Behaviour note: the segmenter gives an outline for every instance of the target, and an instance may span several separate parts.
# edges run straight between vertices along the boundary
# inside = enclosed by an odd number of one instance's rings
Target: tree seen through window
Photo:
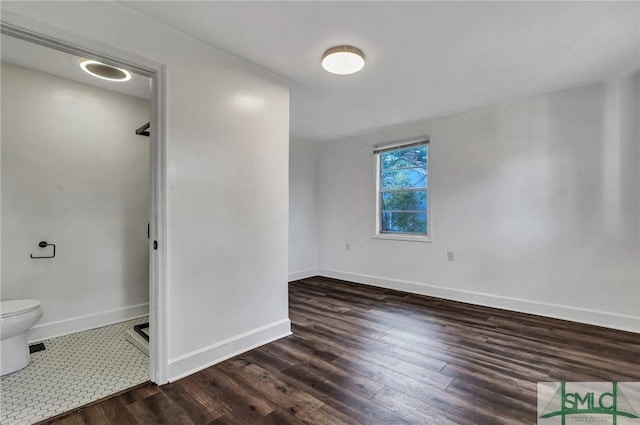
[[[426,235],[428,227],[428,148],[426,143],[417,145],[407,146],[392,150],[385,150],[379,154],[379,195],[380,233],[393,233]]]

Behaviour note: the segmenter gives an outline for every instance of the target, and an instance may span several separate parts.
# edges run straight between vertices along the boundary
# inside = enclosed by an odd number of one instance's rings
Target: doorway
[[[149,144],[149,183],[148,194],[150,205],[147,249],[149,262],[147,291],[148,295],[151,342],[149,349],[149,379],[158,384],[166,383],[166,362],[164,306],[164,283],[166,256],[165,230],[166,226],[164,215],[166,200],[166,188],[164,176],[164,144],[163,67],[139,57],[128,57],[116,58],[107,51],[99,51],[104,46],[98,46],[89,40],[73,41],[65,40],[54,33],[36,32],[36,28],[30,28],[22,22],[18,25],[12,22],[10,18],[3,17],[2,28],[3,37],[7,36],[31,43],[36,46],[43,47],[79,57],[91,58],[116,67],[122,67],[149,79],[151,84],[150,107],[151,137],[145,142]],[[92,249],[100,249],[100,240],[91,242]],[[128,129],[132,132],[145,122],[139,122],[135,127]],[[146,223],[140,231],[146,236]],[[62,247],[58,246],[58,255],[62,255]],[[119,312],[112,312],[115,318]],[[75,148],[83,149],[81,144]]]

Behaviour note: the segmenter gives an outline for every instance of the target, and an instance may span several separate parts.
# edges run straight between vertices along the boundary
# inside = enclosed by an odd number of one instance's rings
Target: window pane
[[[426,190],[411,190],[407,191],[387,192],[381,193],[381,200],[382,204],[381,207],[382,211],[389,211],[393,210],[400,211],[426,211],[427,207],[427,194]]]
[[[381,189],[385,190],[388,189],[416,188],[417,187],[427,187],[427,172],[426,168],[415,168],[411,169],[405,169],[386,171],[381,172]]]
[[[382,170],[386,170],[409,167],[426,167],[427,163],[427,148],[425,144],[421,146],[416,146],[404,149],[385,152],[381,153],[381,166]]]
[[[381,232],[408,233],[415,233],[426,234],[427,224],[427,213],[401,212],[383,212],[381,215]]]
[[[379,163],[377,212],[380,223],[379,233],[389,233],[423,235],[427,235],[428,223],[429,218],[427,214],[428,206],[428,144],[413,146],[401,146],[394,150],[377,152]]]

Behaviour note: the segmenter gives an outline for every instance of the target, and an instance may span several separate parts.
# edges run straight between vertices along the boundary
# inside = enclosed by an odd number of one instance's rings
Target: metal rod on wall
[[[147,137],[150,136],[150,132],[148,131],[147,131],[150,127],[150,122],[149,122],[140,127],[141,128],[136,129],[135,133],[138,135],[147,136]]]

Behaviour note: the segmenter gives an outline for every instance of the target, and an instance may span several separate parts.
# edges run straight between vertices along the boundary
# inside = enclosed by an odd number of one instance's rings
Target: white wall
[[[318,206],[319,268],[322,275],[509,309],[535,313],[640,332],[640,213],[638,119],[638,77],[561,92],[447,117],[408,124],[368,134],[321,144],[318,159]],[[374,179],[372,145],[429,134],[431,138],[430,179],[432,210],[432,244],[374,239]],[[446,250],[455,251],[455,262],[447,261]],[[345,243],[350,243],[351,251],[345,251]]]
[[[111,323],[144,314],[148,311],[148,257],[146,232],[149,213],[149,139],[134,134],[135,129],[150,119],[150,106],[147,100],[124,95],[9,64],[3,63],[1,71],[2,95],[2,291],[2,299],[33,298],[40,300],[45,314],[30,333],[30,340],[39,340]],[[52,247],[41,250],[37,245],[42,239],[57,245],[54,259],[31,259],[29,255],[51,255]]]
[[[168,238],[167,316],[168,324],[168,377],[174,379],[235,354],[289,333],[287,286],[288,228],[288,86],[285,80],[262,69],[195,40],[114,2],[2,2],[3,10],[77,35],[82,39],[96,40],[105,45],[166,65],[167,122]]]
[[[304,139],[291,137],[289,165],[289,190],[290,194],[289,215],[289,281],[310,277],[318,274],[318,253],[317,220],[316,214],[317,208],[317,193],[316,189],[317,175],[316,170],[317,144]]]

